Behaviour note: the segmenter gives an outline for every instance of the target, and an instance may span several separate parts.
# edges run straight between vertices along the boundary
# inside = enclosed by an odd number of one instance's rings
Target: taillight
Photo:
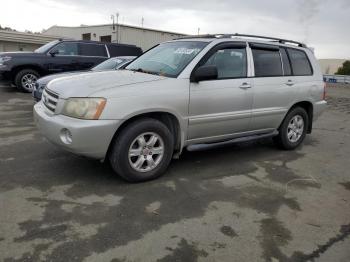
[[[323,95],[323,100],[326,100],[326,90],[327,86],[326,82],[324,82],[324,86]]]

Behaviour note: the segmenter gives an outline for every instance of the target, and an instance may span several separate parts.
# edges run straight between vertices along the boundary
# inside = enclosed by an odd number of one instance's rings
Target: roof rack
[[[262,36],[257,35],[243,34],[236,33],[234,34],[210,34],[196,35],[192,35],[176,38],[178,39],[182,39],[201,38],[225,38],[242,37],[255,38],[266,39],[283,44],[290,43],[298,45],[300,47],[307,47],[306,44],[299,42],[291,40],[284,39],[272,37]]]

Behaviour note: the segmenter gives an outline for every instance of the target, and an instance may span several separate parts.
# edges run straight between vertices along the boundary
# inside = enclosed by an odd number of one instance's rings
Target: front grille
[[[50,111],[55,112],[55,111],[59,97],[58,94],[55,93],[47,89],[44,89],[42,96],[42,100],[44,104]]]

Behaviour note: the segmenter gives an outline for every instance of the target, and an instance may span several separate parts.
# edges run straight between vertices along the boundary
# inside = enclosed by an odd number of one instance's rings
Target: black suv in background
[[[119,44],[113,43],[106,43],[91,41],[65,40],[57,40],[46,44],[32,52],[8,52],[0,53],[0,74],[4,80],[10,80],[20,90],[26,92],[31,92],[37,79],[42,76],[54,73],[81,70],[86,70],[94,66],[111,57],[122,56],[138,56],[142,54],[142,49],[134,45]]]

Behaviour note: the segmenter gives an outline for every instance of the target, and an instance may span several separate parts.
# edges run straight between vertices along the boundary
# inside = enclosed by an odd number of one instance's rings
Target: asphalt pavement
[[[314,125],[313,133],[307,137],[303,146],[294,151],[282,151],[275,148],[271,140],[228,145],[194,152],[186,152],[177,160],[173,160],[167,173],[159,179],[147,183],[129,184],[115,176],[108,165],[63,151],[46,141],[40,134],[34,124],[32,115],[33,101],[30,94],[19,93],[12,87],[0,85],[0,261],[207,261],[344,261],[350,261],[350,85],[328,88],[328,109]]]

